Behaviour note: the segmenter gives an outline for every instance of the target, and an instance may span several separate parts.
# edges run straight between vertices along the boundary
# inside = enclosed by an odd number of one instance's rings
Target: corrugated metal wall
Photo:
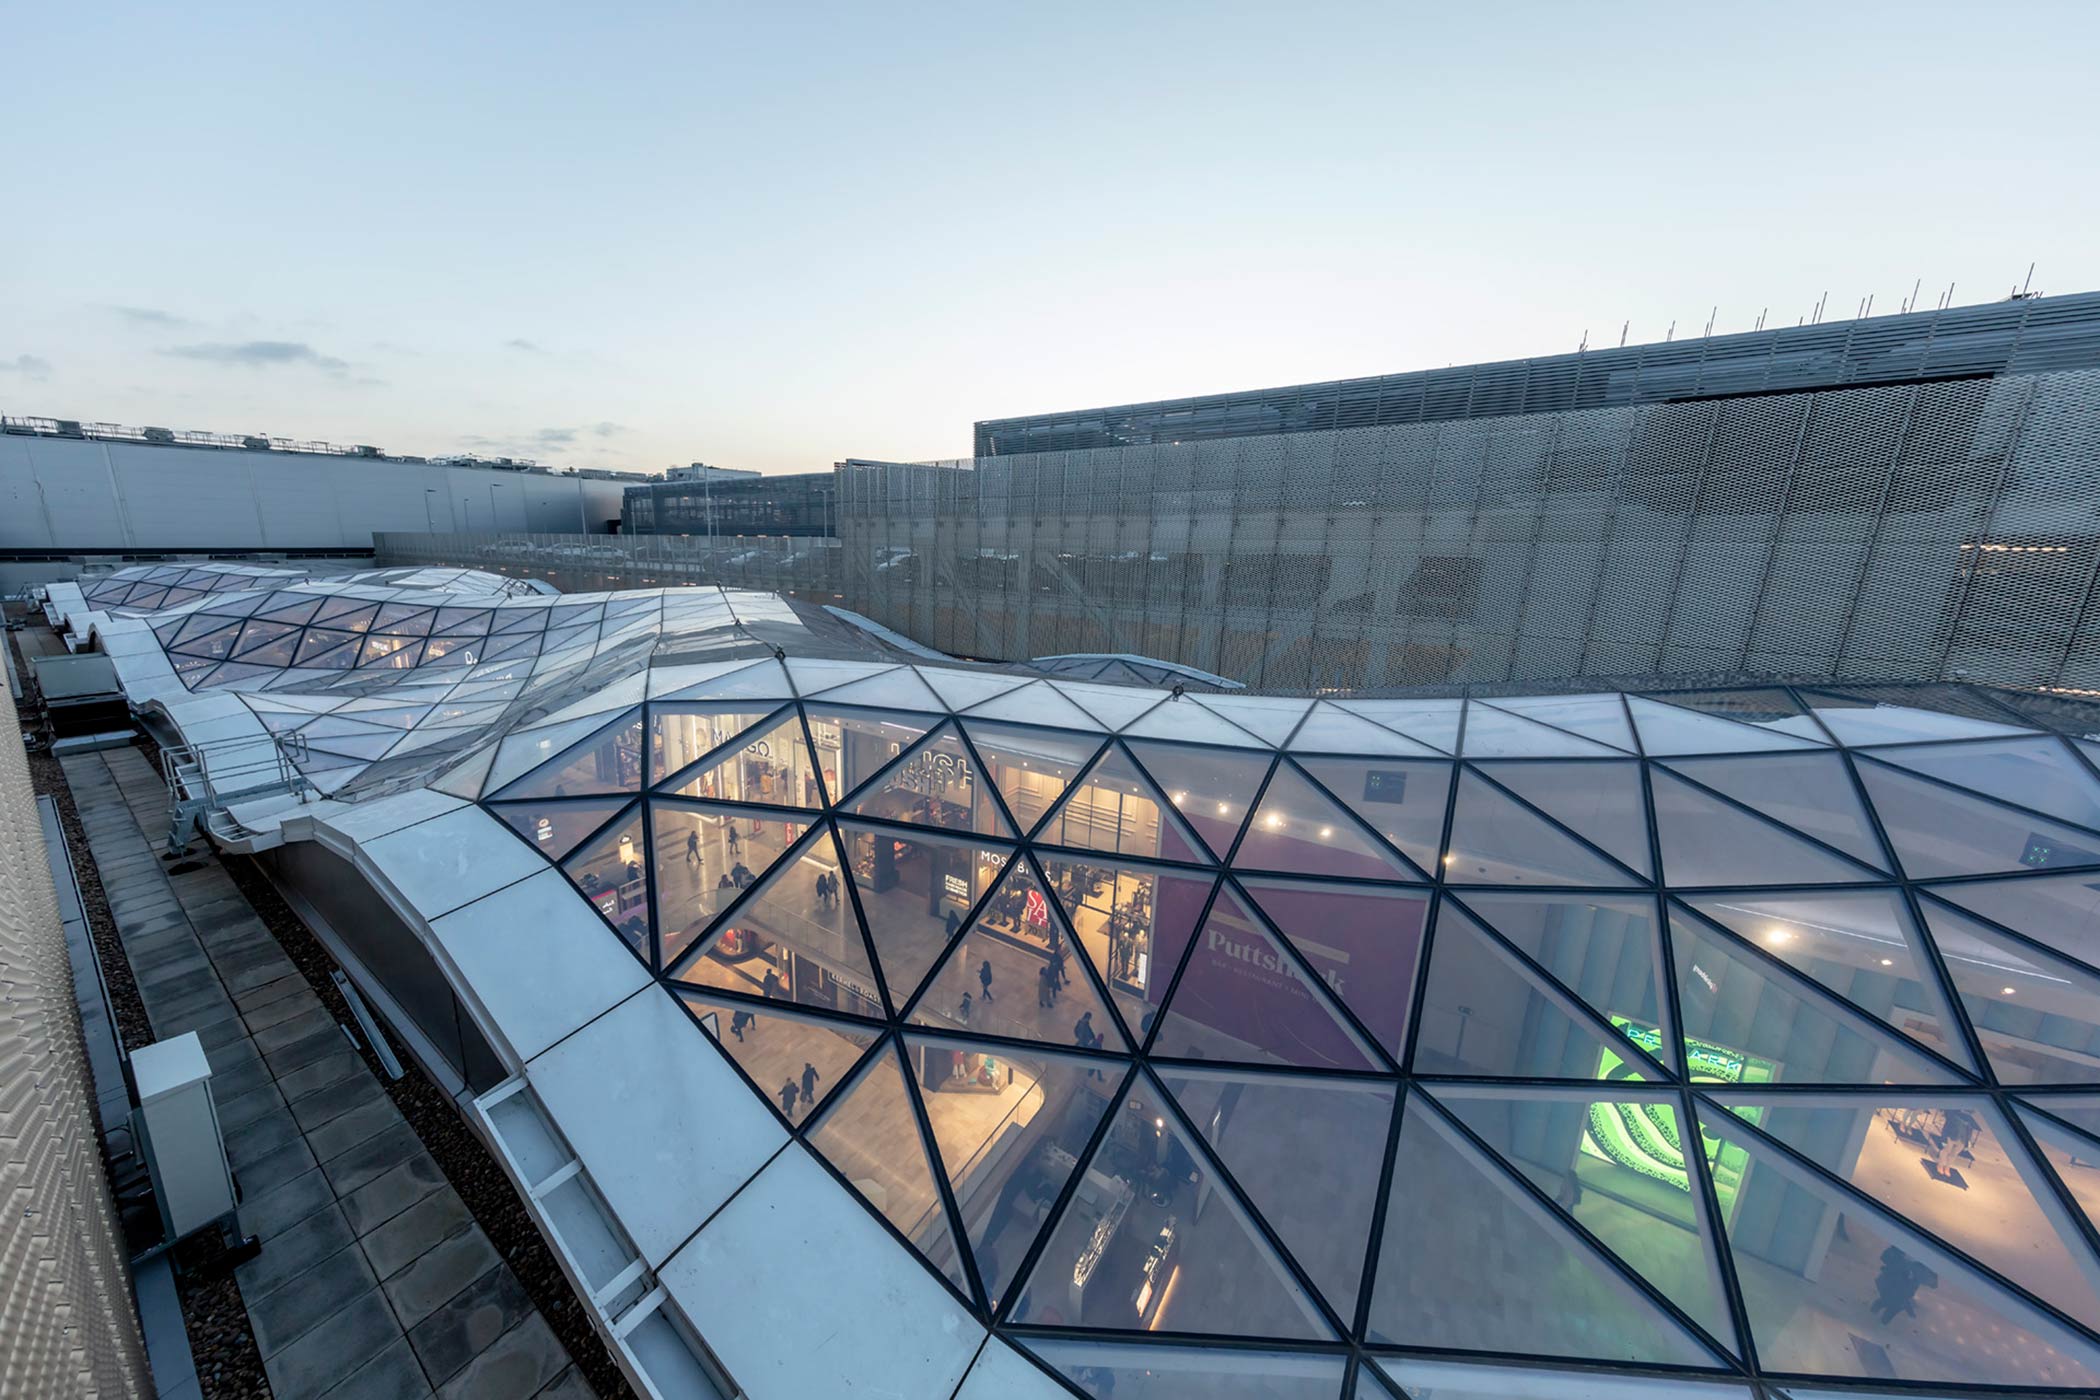
[[[126,1261],[103,1170],[71,971],[12,701],[0,694],[0,817],[0,1064],[0,1397],[145,1397],[154,1394],[140,1336]]]
[[[1890,679],[1971,679],[2100,689],[2100,370],[2078,370],[987,458],[964,464],[841,466],[837,549],[795,540],[610,539],[589,558],[484,546],[491,537],[382,536],[381,561],[509,565],[592,588],[690,581],[779,590],[843,604],[944,652],[1001,660],[1084,651],[1133,652],[1200,667],[1273,692],[1709,672]]]

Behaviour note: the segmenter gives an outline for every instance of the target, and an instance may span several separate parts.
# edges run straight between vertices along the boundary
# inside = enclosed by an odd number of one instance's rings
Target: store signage
[[[957,875],[949,874],[944,877],[944,889],[949,899],[967,903],[970,897],[970,887],[968,881]]]
[[[1363,798],[1365,802],[1397,805],[1404,802],[1407,773],[1403,770],[1373,770],[1366,771],[1364,779]]]
[[[960,756],[940,751],[926,751],[916,755],[905,763],[891,780],[890,787],[918,792],[928,795],[937,795],[956,787],[967,787],[973,777],[968,761]]]
[[[539,842],[543,843],[551,841],[553,837],[553,832],[551,821],[543,816],[537,819],[535,826],[535,839]]]
[[[1030,889],[1026,894],[1024,921],[1031,925],[1047,928],[1049,924],[1049,914],[1047,902],[1041,891]]]

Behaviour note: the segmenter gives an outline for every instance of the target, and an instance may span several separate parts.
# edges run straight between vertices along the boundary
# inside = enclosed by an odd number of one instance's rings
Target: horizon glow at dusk
[[[1824,320],[1919,303],[1996,301],[2026,277],[2048,294],[2100,289],[2100,182],[2092,178],[2090,76],[2100,10],[2087,4],[1764,6],[1748,12],[1640,5],[958,6],[359,6],[332,12],[221,4],[181,9],[122,3],[17,10],[0,110],[13,207],[0,226],[0,412],[380,444],[392,452],[530,455],[551,466],[654,470],[693,460],[773,472],[821,469],[846,456],[910,460],[967,455],[976,419],[1423,368],[1627,343],[1795,323],[1827,293]]]

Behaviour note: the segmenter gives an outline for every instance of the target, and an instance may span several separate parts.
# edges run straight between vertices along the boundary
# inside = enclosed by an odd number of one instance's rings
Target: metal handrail
[[[259,748],[254,737],[167,746],[160,751],[161,771],[169,792],[169,844],[172,851],[186,848],[191,831],[201,828],[223,835],[228,833],[216,819],[224,816],[231,799],[286,792],[304,801],[313,788],[302,768],[309,753],[302,735],[272,734],[268,757],[247,758]]]

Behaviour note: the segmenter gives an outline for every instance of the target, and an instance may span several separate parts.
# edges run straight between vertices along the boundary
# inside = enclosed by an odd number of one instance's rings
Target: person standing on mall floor
[[[995,999],[992,991],[993,973],[989,958],[982,960],[978,974],[982,990],[982,999],[988,1003]]]
[[[972,1007],[972,996],[965,990],[958,1006],[959,1017],[961,1024],[965,1027],[969,1026]]]
[[[763,994],[769,998],[780,999],[785,997],[786,989],[776,970],[768,968],[762,983]]]
[[[816,1094],[816,1087],[820,1078],[812,1063],[806,1061],[800,1079],[802,1098],[807,1106],[813,1107]]]
[[[780,1087],[779,1094],[783,1115],[792,1121],[799,1092],[794,1080],[788,1080]]]
[[[697,829],[689,830],[686,845],[686,861],[689,866],[697,868],[702,866],[699,839]]]
[[[724,821],[725,840],[728,852],[733,859],[740,854],[740,838],[736,824],[732,818]]]
[[[740,1010],[733,1013],[730,1025],[731,1032],[740,1043],[744,1043],[744,1032],[747,1027],[754,1024],[755,1018],[748,1012]]]
[[[1038,1008],[1048,1008],[1054,1006],[1053,989],[1050,966],[1047,964],[1038,970]]]

